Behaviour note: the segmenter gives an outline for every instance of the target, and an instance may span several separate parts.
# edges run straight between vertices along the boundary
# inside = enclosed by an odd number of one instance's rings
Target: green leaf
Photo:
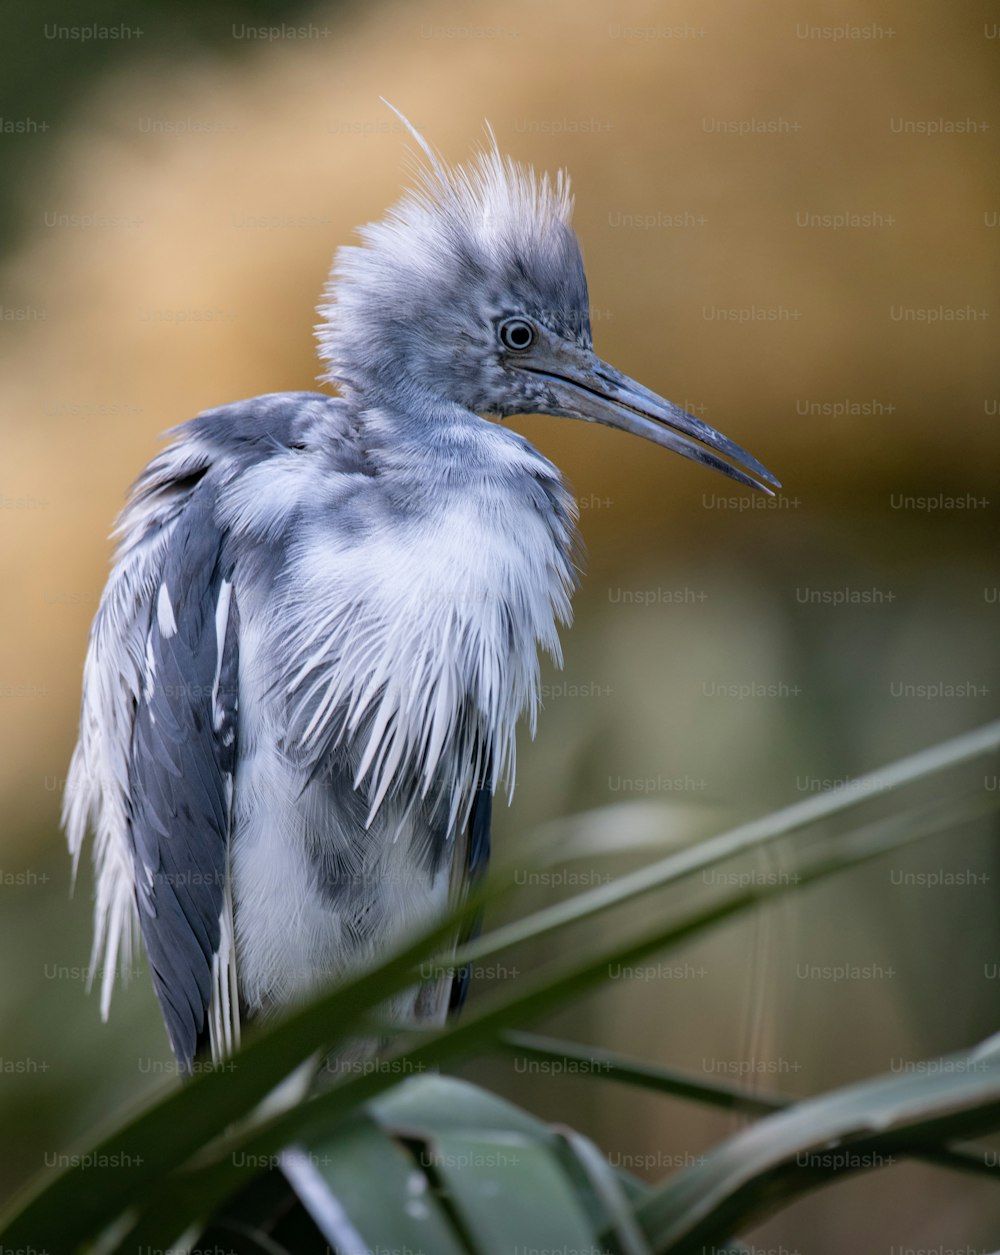
[[[556,1064],[583,1065],[603,1078],[746,1115],[759,1116],[790,1108],[797,1100],[781,1095],[747,1091],[731,1083],[694,1077],[681,1071],[630,1059],[615,1052],[577,1043],[562,1041],[534,1034],[510,1032],[500,1035],[498,1045],[509,1052]],[[914,1157],[940,1166],[997,1180],[1000,1175],[1000,1167],[987,1152],[957,1147],[936,1147],[914,1151]],[[934,1066],[941,1061],[929,1061],[929,1066]]]
[[[836,1178],[893,1164],[898,1157],[918,1153],[956,1138],[973,1137],[1000,1127],[1000,1063],[961,1053],[944,1061],[941,1072],[882,1076],[802,1102],[762,1120],[723,1143],[700,1162],[681,1171],[638,1208],[638,1218],[655,1250],[665,1255],[692,1255],[763,1219],[798,1196]]]
[[[306,1148],[313,1166],[332,1191],[371,1250],[421,1250],[439,1252],[443,1255],[464,1255],[466,1248],[456,1237],[450,1217],[434,1193],[425,1169],[403,1144],[390,1137],[369,1112],[357,1113],[331,1136],[311,1142]]]
[[[589,1140],[570,1130],[550,1127],[519,1108],[465,1082],[428,1075],[396,1086],[358,1109],[331,1134],[281,1154],[286,1181],[274,1170],[238,1193],[210,1223],[198,1242],[198,1249],[231,1249],[234,1234],[239,1234],[238,1248],[259,1255],[323,1255],[333,1248],[341,1255],[383,1250],[426,1251],[446,1255],[552,1247],[572,1236],[576,1249],[598,1251],[602,1229],[610,1226],[615,1235],[614,1249],[622,1255],[651,1255],[634,1217],[634,1201],[647,1195],[649,1187],[623,1182]]]
[[[942,771],[1000,750],[1000,721],[996,721],[834,788],[671,854],[654,863],[501,928],[462,948],[454,961],[459,964],[480,962],[502,949],[537,938],[562,927],[582,921],[724,861],[743,855],[781,838],[852,809],[882,794],[924,780]]]
[[[439,1132],[431,1142],[439,1185],[447,1192],[461,1230],[469,1235],[471,1248],[486,1255],[504,1255],[523,1247],[587,1249],[593,1245],[597,1236],[551,1148],[515,1134],[504,1135]]]
[[[747,1091],[732,1083],[694,1077],[679,1070],[633,1060],[609,1050],[522,1032],[506,1032],[499,1037],[498,1046],[508,1052],[519,1056],[582,1069],[581,1065],[603,1079],[629,1084],[674,1097],[698,1101],[727,1111],[753,1115],[768,1114],[787,1106],[791,1100],[779,1096]]]
[[[479,1255],[507,1255],[511,1250],[552,1249],[598,1250],[601,1230],[610,1224],[617,1236],[626,1227],[631,1240],[615,1244],[626,1255],[650,1255],[627,1199],[609,1166],[585,1138],[556,1131],[513,1105],[459,1080],[427,1076],[408,1080],[373,1100],[330,1135],[310,1141],[301,1155],[307,1156],[306,1189],[300,1196],[329,1241],[346,1255],[356,1250],[422,1250],[448,1255],[474,1250]],[[297,1188],[303,1184],[302,1172],[290,1174]],[[599,1163],[600,1189],[592,1188]]]

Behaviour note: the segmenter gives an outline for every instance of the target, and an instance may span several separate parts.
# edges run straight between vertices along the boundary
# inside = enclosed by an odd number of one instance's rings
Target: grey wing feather
[[[197,489],[174,530],[151,608],[144,663],[144,683],[136,711],[129,771],[130,825],[135,854],[136,888],[140,922],[156,988],[175,1055],[186,1066],[207,1036],[207,1018],[212,995],[213,961],[221,945],[228,870],[227,862],[237,723],[238,610],[232,588],[232,569],[225,556],[225,539],[214,522],[214,485],[209,478]]]
[[[171,446],[150,463],[135,487],[117,528],[122,540],[92,628],[84,673],[79,738],[72,757],[63,800],[62,818],[75,868],[89,827],[94,830],[96,882],[95,932],[91,961],[91,978],[100,972],[102,1016],[107,1019],[116,975],[129,976],[134,960],[138,928],[130,822],[129,775],[135,714],[142,691],[150,610],[176,523],[212,461],[212,452],[202,440],[190,439]]]
[[[207,412],[173,432],[176,439],[145,468],[118,523],[119,549],[92,628],[85,666],[79,737],[71,762],[63,802],[63,824],[76,868],[88,829],[93,829],[96,878],[95,930],[90,973],[100,975],[102,1016],[108,1017],[116,974],[127,979],[132,969],[139,927],[136,850],[132,834],[134,791],[147,786],[156,791],[137,806],[145,827],[143,841],[149,847],[156,833],[166,842],[164,817],[171,807],[163,787],[172,777],[168,770],[157,782],[135,775],[135,726],[147,685],[147,647],[160,588],[168,562],[184,577],[183,546],[175,547],[182,521],[207,476],[223,478],[296,443],[312,425],[339,424],[340,403],[315,393],[260,396]],[[232,944],[226,956],[224,934],[222,952],[214,957],[213,980],[219,1006],[212,1007],[213,1044],[228,1051],[239,1040]],[[236,617],[227,622],[219,686],[235,697]],[[218,828],[218,780],[204,781],[202,802]],[[206,912],[193,909],[195,935],[210,944],[215,931]],[[161,714],[178,730],[195,715],[172,707]],[[213,749],[190,778],[198,781],[207,765],[211,774],[221,767]],[[212,646],[216,626],[207,624],[202,647]],[[204,974],[190,988],[197,988],[194,1005],[203,1000]],[[146,931],[156,928],[155,917],[146,909]],[[186,993],[182,999],[186,1015],[195,1013]],[[150,725],[141,735],[151,736],[151,711],[142,717]],[[178,762],[175,751],[163,761]],[[202,582],[201,595],[212,598]],[[198,942],[202,963],[206,952]]]

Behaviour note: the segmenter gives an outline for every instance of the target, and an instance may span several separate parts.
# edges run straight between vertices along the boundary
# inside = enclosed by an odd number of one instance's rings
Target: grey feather
[[[219,948],[226,876],[237,724],[238,600],[231,595],[232,565],[214,518],[216,485],[210,475],[198,486],[174,529],[150,617],[143,690],[136,711],[129,771],[130,829],[135,851],[137,899],[141,928],[171,1042],[178,1058],[189,1062],[206,1031],[211,992],[212,960]],[[225,626],[217,632],[216,617],[222,601]]]

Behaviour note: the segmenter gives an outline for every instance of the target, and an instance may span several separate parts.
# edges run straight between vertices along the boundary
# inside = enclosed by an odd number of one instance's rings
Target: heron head
[[[416,184],[382,221],[361,228],[362,246],[338,250],[321,313],[327,320],[317,329],[321,356],[329,362],[326,378],[372,400],[388,395],[444,399],[480,414],[543,413],[601,423],[631,432],[765,492],[779,483],[758,461],[714,429],[602,361],[593,351],[587,284],[580,247],[571,226],[572,199],[566,174],[541,175],[501,155],[494,142],[465,166],[447,167],[403,117],[427,159]]]

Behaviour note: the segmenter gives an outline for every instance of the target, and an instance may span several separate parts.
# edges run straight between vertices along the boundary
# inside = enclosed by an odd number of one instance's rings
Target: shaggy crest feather
[[[364,364],[389,363],[379,350],[388,337],[396,370],[401,366],[399,338],[385,331],[403,323],[421,348],[429,347],[439,330],[447,336],[455,329],[443,327],[430,306],[447,293],[455,311],[465,313],[470,279],[490,285],[499,295],[526,273],[535,282],[550,287],[563,315],[579,303],[579,293],[565,290],[567,267],[587,298],[578,246],[570,226],[573,206],[568,174],[560,169],[553,179],[502,154],[487,123],[488,144],[461,165],[448,165],[403,115],[393,108],[408,129],[426,158],[414,163],[415,183],[381,219],[358,229],[362,245],[339,248],[319,312],[326,320],[317,327],[320,358],[329,363],[326,378],[344,385],[370,385],[374,371],[359,371]]]

